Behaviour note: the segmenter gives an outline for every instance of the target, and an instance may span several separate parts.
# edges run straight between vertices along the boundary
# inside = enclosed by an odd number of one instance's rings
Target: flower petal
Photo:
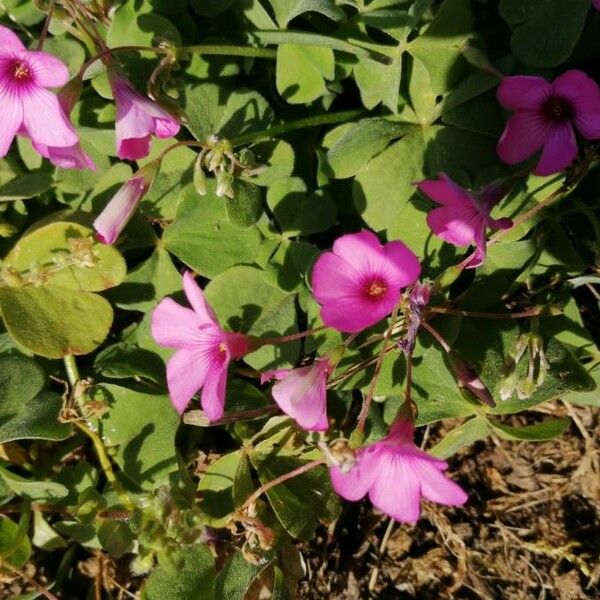
[[[219,326],[217,318],[213,310],[207,302],[203,292],[190,272],[186,271],[183,276],[183,286],[186,297],[199,319],[200,323]]]
[[[353,333],[361,331],[373,325],[391,313],[401,296],[399,288],[393,295],[391,289],[383,299],[376,302],[369,301],[359,295],[340,298],[323,305],[321,309],[321,317],[325,325],[342,332]]]
[[[95,171],[96,167],[92,160],[82,148],[79,143],[71,147],[51,147],[37,143],[33,143],[35,150],[42,156],[48,159],[55,166],[66,169],[81,169],[88,168]]]
[[[27,62],[31,67],[36,84],[40,86],[50,88],[62,86],[69,80],[69,73],[65,64],[58,58],[48,53],[40,51],[27,52]]]
[[[384,245],[383,250],[387,258],[392,262],[395,267],[395,272],[391,282],[395,287],[405,288],[415,282],[421,273],[421,265],[416,255],[403,243],[399,241],[393,241]]]
[[[355,264],[359,257],[362,263],[367,260],[371,260],[383,254],[382,245],[378,237],[371,231],[364,230],[360,232],[346,235],[339,238],[334,242],[332,250],[334,254],[338,256],[351,265]]]
[[[434,234],[444,240],[456,246],[464,246],[472,244],[476,237],[478,230],[482,227],[483,219],[476,209],[472,208],[466,209],[459,209],[452,207],[445,206],[432,210],[427,216],[427,221],[428,225]]]
[[[342,472],[337,466],[331,466],[329,471],[332,485],[337,494],[349,501],[356,501],[364,497],[367,493],[372,485],[375,478],[378,474],[377,465],[377,457],[380,453],[374,445],[357,452],[357,464],[347,473]]]
[[[12,94],[8,94],[0,88],[0,158],[6,155],[11,145],[14,138],[22,123],[23,117],[23,113],[21,104]],[[2,33],[2,29],[0,29],[0,34]],[[0,37],[0,44],[2,43]]]
[[[315,299],[322,304],[329,300],[356,294],[358,293],[359,287],[358,282],[360,275],[353,264],[349,263],[340,257],[330,252],[325,252],[319,256],[314,265],[312,270],[311,283]]]
[[[203,385],[208,374],[207,363],[202,358],[201,354],[196,351],[188,349],[180,349],[170,358],[167,364],[167,380],[170,397],[173,404],[179,414],[182,414],[192,398],[199,390]]]
[[[12,56],[25,50],[24,46],[16,34],[10,29],[4,26],[0,25],[0,56]]]
[[[215,421],[219,419],[223,416],[224,411],[226,388],[228,371],[226,363],[222,368],[209,371],[204,384],[201,397],[201,401],[202,409],[206,416],[211,421]]]
[[[573,129],[570,123],[566,123],[554,128],[553,128],[545,144],[539,161],[534,170],[535,175],[547,176],[561,171],[570,165],[577,155],[578,149]]]
[[[506,109],[519,111],[526,110],[534,110],[538,109],[551,92],[553,86],[543,78],[536,76],[509,76],[504,77],[497,90],[497,99]]]
[[[443,173],[439,173],[439,180],[425,180],[417,183],[416,186],[421,192],[435,202],[442,205],[460,207],[469,207],[473,205],[473,200],[469,197],[468,192],[459,186]]]
[[[411,466],[416,478],[420,481],[422,496],[428,500],[442,505],[453,506],[463,505],[468,499],[468,495],[460,486],[450,479],[431,462],[427,459],[414,457],[411,461]]]
[[[527,112],[514,115],[509,119],[497,146],[497,152],[501,160],[508,164],[516,164],[521,162],[533,155],[542,147],[549,136],[552,130],[551,126],[542,119],[537,113]]]
[[[23,104],[23,122],[28,136],[36,143],[51,147],[71,147],[79,142],[78,137],[70,123],[66,118],[60,106],[56,95],[42,88],[31,88],[20,97]]]
[[[170,298],[164,298],[156,307],[152,312],[151,321],[152,336],[157,343],[166,347],[181,348],[185,347],[190,348],[197,346],[199,341],[198,332],[202,324],[196,313],[192,310],[182,306]]]

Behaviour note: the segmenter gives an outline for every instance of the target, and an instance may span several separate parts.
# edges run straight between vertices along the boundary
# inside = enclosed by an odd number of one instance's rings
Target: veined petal
[[[55,166],[66,169],[81,169],[88,168],[95,171],[96,167],[92,160],[82,148],[79,143],[71,147],[51,147],[37,143],[33,143],[35,150],[42,156],[48,159]]]
[[[183,276],[183,286],[186,297],[192,307],[196,313],[201,323],[219,326],[217,318],[213,310],[207,302],[203,292],[190,272],[186,271]]]
[[[539,114],[531,112],[517,114],[511,117],[508,121],[504,131],[500,138],[497,147],[497,151],[501,160],[508,164],[516,164],[521,162],[533,155],[544,145],[552,130],[552,126],[545,121]]]
[[[378,476],[377,463],[376,463],[378,452],[376,448],[372,446],[367,448],[359,450],[357,454],[357,464],[347,473],[342,472],[337,466],[330,467],[330,477],[333,487],[337,494],[349,501],[357,501],[364,497],[372,486],[374,479]]]
[[[173,404],[179,414],[182,414],[192,398],[199,390],[203,385],[208,374],[207,364],[200,352],[188,349],[180,349],[170,358],[167,364],[167,380],[170,397]]]
[[[51,147],[71,147],[79,142],[78,137],[73,128],[64,115],[56,96],[43,88],[35,88],[31,87],[21,97],[23,108],[23,123],[29,137],[36,143]]]
[[[190,348],[197,347],[199,341],[198,332],[202,324],[196,313],[192,310],[182,306],[170,298],[164,298],[156,307],[153,311],[151,316],[152,326],[152,335],[155,341],[162,346],[168,347],[179,348],[185,347]]]
[[[441,173],[438,180],[425,180],[417,183],[416,186],[422,193],[438,204],[446,206],[463,207],[471,207],[472,201],[468,194],[468,192],[456,184],[448,177],[445,174]]]
[[[384,245],[383,251],[393,267],[389,270],[393,272],[391,284],[395,287],[403,288],[409,286],[417,280],[421,271],[421,265],[416,255],[403,243],[399,241],[392,241]]]
[[[0,56],[13,56],[25,50],[24,46],[16,34],[10,29],[4,26],[0,25]]]
[[[484,222],[483,219],[476,209],[472,208],[464,209],[459,209],[447,206],[443,206],[432,210],[427,216],[427,223],[434,234],[444,240],[456,246],[465,246],[473,243],[477,233],[481,228]]]
[[[69,80],[69,73],[65,64],[58,58],[48,53],[41,51],[32,51],[27,53],[27,62],[30,66],[36,84],[40,86],[50,88],[62,86]]]
[[[435,466],[435,464],[426,459],[418,457],[411,457],[410,463],[415,478],[419,480],[423,497],[430,501],[449,506],[456,506],[464,504],[468,499],[467,493],[457,484],[449,478]]]
[[[498,100],[506,109],[519,111],[538,109],[550,93],[552,89],[552,85],[543,78],[538,76],[509,76],[504,77],[497,90],[497,96]]]
[[[17,132],[21,126],[23,119],[23,114],[21,102],[12,94],[9,94],[0,87],[0,157],[4,157],[7,153]],[[3,31],[0,28],[0,33]]]
[[[326,325],[342,332],[353,333],[361,331],[373,325],[391,313],[400,298],[399,288],[394,295],[388,293],[384,299],[376,302],[371,302],[360,296],[350,296],[336,299],[323,305],[321,309],[321,318]]]
[[[227,377],[227,363],[220,368],[209,371],[204,384],[201,397],[201,401],[202,409],[206,416],[211,421],[215,421],[219,419],[223,416],[224,411]]]
[[[356,294],[359,287],[359,279],[360,275],[352,264],[331,252],[324,252],[316,261],[312,269],[311,282],[315,299],[321,304],[329,300]]]
[[[535,174],[545,176],[560,172],[571,164],[577,155],[578,149],[573,129],[570,123],[565,123],[553,128],[545,144],[539,161],[534,171]]]

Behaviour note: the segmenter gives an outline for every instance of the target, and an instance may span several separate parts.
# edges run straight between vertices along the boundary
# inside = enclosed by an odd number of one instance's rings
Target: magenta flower
[[[312,365],[289,370],[280,370],[264,373],[261,377],[261,384],[272,379],[277,380],[272,389],[272,396],[282,411],[296,421],[299,426],[310,431],[325,431],[328,427],[326,407],[326,385],[328,377],[336,366],[327,358],[316,359]]]
[[[335,241],[332,250],[324,253],[317,259],[312,272],[312,286],[315,299],[322,305],[321,317],[325,325],[343,332],[357,332],[373,325],[391,313],[400,300],[401,289],[413,283],[420,275],[420,265],[416,255],[401,242],[395,241],[382,245],[376,235],[367,231],[344,235]]]
[[[0,25],[0,156],[5,156],[16,134],[30,138],[36,150],[55,165],[70,168],[81,168],[89,166],[88,158],[80,151],[78,136],[61,107],[57,96],[47,89],[64,85],[68,79],[68,70],[60,60],[45,52],[27,50],[16,35],[9,29]]]
[[[506,229],[512,226],[512,221],[506,218],[494,219],[490,216],[490,211],[507,192],[503,185],[491,184],[477,193],[470,192],[457,185],[445,173],[440,173],[437,180],[426,180],[416,184],[419,190],[435,202],[443,206],[433,209],[427,216],[427,223],[434,234],[443,240],[459,247],[473,245],[477,248],[466,267],[473,268],[480,265],[484,262],[486,254],[486,228],[495,229]]]
[[[160,345],[178,349],[167,363],[167,382],[171,400],[178,413],[183,413],[193,396],[202,388],[201,401],[202,408],[207,418],[211,421],[220,420],[224,411],[228,366],[231,360],[240,358],[253,350],[253,340],[248,336],[224,331],[220,326],[214,312],[208,304],[201,289],[196,283],[191,273],[187,272],[183,275],[184,291],[192,309],[184,307],[169,298],[162,300],[152,312],[152,336]]]
[[[137,172],[120,188],[93,223],[99,241],[106,244],[113,244],[132,217],[140,201],[150,188],[155,177],[160,167],[160,162],[152,161]]]
[[[593,4],[596,9],[600,10],[600,0],[593,0]]]
[[[357,451],[355,464],[350,463],[350,469],[335,465],[330,467],[330,475],[333,487],[338,494],[347,500],[356,501],[368,494],[373,505],[399,522],[416,523],[420,516],[420,501],[422,497],[430,501],[449,506],[456,506],[464,504],[468,497],[461,487],[445,476],[443,472],[447,467],[447,463],[428,454],[416,447],[413,441],[413,426],[410,420],[400,417],[392,426],[388,436]]]
[[[165,110],[157,104],[139,94],[127,80],[111,71],[109,77],[115,101],[117,114],[116,121],[117,156],[122,159],[131,160],[137,160],[149,155],[151,138],[152,134],[159,138],[169,138],[177,135],[180,129],[179,123]]]
[[[497,91],[498,100],[506,108],[516,112],[508,121],[497,147],[500,158],[508,164],[518,164],[542,149],[541,156],[533,173],[544,176],[561,171],[572,163],[578,153],[574,127],[588,140],[600,139],[600,90],[597,83],[580,70],[569,70],[550,83],[538,76],[508,76],[503,79]]]

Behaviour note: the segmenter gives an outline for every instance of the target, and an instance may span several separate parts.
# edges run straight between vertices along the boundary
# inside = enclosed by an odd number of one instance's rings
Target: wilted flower
[[[318,359],[311,365],[290,370],[280,370],[264,373],[261,378],[261,384],[273,378],[277,380],[272,389],[272,396],[283,412],[295,420],[300,427],[310,431],[325,431],[328,427],[326,400],[326,385],[328,377],[333,371],[342,353],[335,351],[328,356]]]
[[[356,501],[368,494],[373,505],[399,522],[416,523],[420,515],[420,501],[422,497],[430,501],[449,506],[463,505],[469,497],[459,486],[442,473],[448,466],[445,461],[435,458],[416,447],[413,441],[413,425],[410,419],[401,416],[392,426],[388,436],[372,444],[360,449],[356,453],[356,466],[345,472],[336,465],[330,466],[330,475],[333,487],[338,494],[347,500]]]
[[[140,201],[150,188],[157,172],[160,167],[160,162],[152,161],[137,172],[122,186],[93,223],[94,228],[100,241],[107,244],[113,244],[132,217]]]
[[[152,134],[159,138],[169,138],[175,136],[179,132],[180,126],[176,119],[156,103],[142,96],[135,90],[130,82],[113,71],[109,71],[109,77],[115,101],[117,114],[116,121],[117,156],[122,159],[131,160],[137,160],[149,155],[151,138]]]
[[[184,307],[169,298],[162,300],[152,313],[152,335],[159,345],[178,349],[167,363],[167,382],[172,403],[181,415],[192,398],[202,387],[201,403],[203,411],[208,419],[215,421],[222,417],[224,408],[228,366],[231,360],[240,358],[254,349],[252,338],[242,334],[226,332],[221,328],[213,311],[206,301],[203,293],[190,273],[186,272],[183,276],[184,291],[192,309]]]
[[[45,52],[27,50],[16,35],[9,29],[0,25],[0,156],[5,156],[16,134],[30,138],[35,149],[57,166],[71,168],[81,168],[90,166],[91,161],[80,149],[78,136],[61,107],[57,96],[47,89],[64,85],[68,79],[68,71],[65,65],[57,58]]]
[[[428,305],[431,295],[431,286],[428,284],[422,284],[416,281],[408,296],[408,301],[405,310],[405,318],[407,325],[407,330],[402,340],[398,341],[398,346],[405,354],[409,354],[413,351],[418,331],[421,324],[423,308]]]
[[[417,184],[418,189],[435,202],[443,206],[433,209],[427,216],[427,222],[433,233],[445,241],[459,247],[463,246],[474,245],[476,249],[467,265],[467,269],[479,266],[484,262],[486,254],[486,228],[495,229],[505,229],[512,226],[512,221],[506,218],[494,219],[490,216],[490,211],[506,193],[505,187],[500,184],[490,184],[478,192],[470,192],[459,186],[443,173],[439,173],[437,180],[425,180]]]
[[[539,76],[510,76],[503,79],[498,89],[497,96],[503,107],[516,112],[509,120],[496,148],[501,159],[508,164],[518,164],[542,149],[541,156],[534,173],[545,176],[561,171],[571,164],[578,152],[574,127],[588,140],[600,139],[600,90],[597,83],[580,70],[570,70],[557,77],[551,84]]]
[[[321,318],[326,325],[343,332],[357,332],[373,325],[391,313],[400,300],[401,289],[413,283],[419,276],[421,267],[417,258],[402,242],[395,241],[382,245],[376,235],[368,231],[344,235],[335,241],[332,251],[323,253],[317,260],[312,271],[312,286],[315,299],[322,305]]]

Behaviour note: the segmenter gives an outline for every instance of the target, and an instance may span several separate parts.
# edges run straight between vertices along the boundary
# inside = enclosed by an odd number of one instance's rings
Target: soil
[[[494,600],[572,600],[600,598],[600,454],[599,450],[600,422],[598,410],[555,402],[529,412],[527,417],[515,415],[506,423],[520,425],[537,416],[571,416],[574,421],[567,432],[555,440],[539,443],[514,443],[492,437],[458,454],[450,463],[450,474],[470,492],[470,500],[464,508],[452,509],[424,503],[422,520],[415,526],[391,524],[387,517],[374,513],[368,503],[350,504],[334,527],[324,531],[306,547],[300,548],[306,560],[306,575],[300,584],[300,600],[363,600],[369,598],[385,600],[421,599]],[[429,444],[457,423],[447,422],[430,432]]]

